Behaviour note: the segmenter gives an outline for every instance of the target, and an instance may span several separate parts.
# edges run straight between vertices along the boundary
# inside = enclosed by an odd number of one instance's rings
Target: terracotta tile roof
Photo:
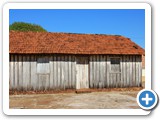
[[[144,49],[143,49],[128,38],[126,38],[122,36],[112,35],[92,34],[84,34],[64,33],[59,33],[39,32],[22,32],[10,31],[9,38],[10,39],[9,46],[9,51],[10,53],[23,54],[32,54],[49,53],[53,53],[74,54],[144,54]]]

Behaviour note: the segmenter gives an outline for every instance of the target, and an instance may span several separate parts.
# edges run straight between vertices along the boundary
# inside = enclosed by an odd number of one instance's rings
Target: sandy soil
[[[9,104],[11,109],[125,109],[123,108],[128,109],[132,108],[134,109],[139,108],[139,107],[136,101],[136,98],[138,91],[111,91],[109,92],[99,92],[83,93],[79,94],[73,93],[68,93],[48,94],[39,94],[19,95],[10,95],[9,100],[10,98],[10,102]]]

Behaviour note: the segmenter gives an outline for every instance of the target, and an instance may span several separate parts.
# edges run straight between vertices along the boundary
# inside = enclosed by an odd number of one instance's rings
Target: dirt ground
[[[137,105],[136,98],[137,94],[139,91],[107,91],[103,92],[99,92],[83,93],[78,94],[76,93],[67,93],[47,94],[40,94],[14,95],[10,95],[9,100],[10,98],[10,102],[9,104],[11,109],[128,109],[132,108],[135,109],[139,108],[138,103]]]

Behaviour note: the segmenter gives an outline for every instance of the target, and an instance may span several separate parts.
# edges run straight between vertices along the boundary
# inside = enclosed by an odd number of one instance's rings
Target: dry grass
[[[65,93],[74,93],[78,91],[74,89],[67,89],[65,90],[54,90],[40,91],[15,91],[17,90],[14,91],[10,90],[9,93],[11,95],[27,94],[50,94]],[[127,88],[110,88],[96,89],[87,89],[87,91],[92,92],[104,92],[119,91],[141,91],[139,90],[143,89],[143,87],[131,87]],[[86,91],[84,90],[86,89],[82,90],[82,91]]]

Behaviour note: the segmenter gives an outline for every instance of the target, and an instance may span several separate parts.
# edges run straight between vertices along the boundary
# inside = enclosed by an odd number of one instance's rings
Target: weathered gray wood
[[[49,89],[52,89],[50,90],[54,89],[54,80],[53,76],[54,72],[53,59],[54,61],[52,54],[49,58],[49,62],[50,72],[50,85]]]
[[[109,72],[111,68],[110,67],[110,63],[109,54],[107,57],[107,86],[109,89],[110,85],[110,81],[111,83]]]
[[[11,69],[10,67],[11,71],[10,76],[11,74],[10,81],[10,85],[11,87],[9,88],[14,89],[14,81],[15,77],[13,76],[15,76],[14,71],[14,57],[15,56],[11,55],[11,59],[10,63]]]
[[[130,83],[129,79],[130,81],[129,70],[129,65],[130,67],[129,62],[129,56],[126,56],[127,63],[125,64],[127,65],[126,68],[126,74],[127,78],[126,76],[127,80],[127,86],[125,87],[129,87],[129,81]]]
[[[88,58],[86,57],[77,57],[76,59],[77,63],[76,61],[77,65],[76,63],[77,71],[77,89],[86,88],[90,87],[89,86],[88,81],[89,83],[88,78]]]
[[[23,88],[24,90],[28,90],[30,86],[30,65],[29,56],[23,56]]]
[[[62,56],[61,59],[61,89],[65,89],[64,78],[65,77],[64,74],[65,73],[64,66],[65,68],[64,63],[65,65],[64,60],[64,56]]]
[[[92,85],[92,81],[93,77],[92,72],[93,66],[92,68],[93,61],[92,60],[92,56],[90,56],[89,59],[89,87],[92,88],[93,86]]]
[[[68,70],[69,82],[69,88],[71,88],[72,79],[71,78],[71,56],[69,55],[68,67],[70,68],[68,68],[69,72]]]
[[[104,76],[103,74],[104,80],[104,88],[107,88],[107,56],[106,55],[102,56],[104,57],[104,64],[103,62],[104,66]]]
[[[132,78],[133,78],[132,82],[132,86],[136,86],[136,74],[134,73],[136,73],[135,69],[136,71],[135,64],[136,66],[135,62],[136,64],[135,60],[135,56],[133,56],[132,66],[133,64],[132,69]]]
[[[101,69],[100,67],[101,71],[100,73],[101,75],[102,88],[106,87],[105,86],[105,70],[106,66],[105,61],[105,57],[103,56],[101,56]]]
[[[76,76],[75,78],[76,74],[76,70],[75,67],[76,65],[75,60],[75,56],[73,56],[72,59],[72,88],[75,89],[76,89],[75,85],[76,87]]]
[[[61,88],[60,87],[60,56],[57,56],[57,62],[56,60],[57,64],[57,89]]]
[[[65,75],[64,79],[65,77],[65,84],[64,82],[65,86],[65,89],[68,89],[68,82],[69,84],[68,80],[69,81],[68,77],[69,79],[68,74],[68,57],[66,55],[64,59],[65,59],[65,66],[64,64],[65,68],[64,77]]]
[[[139,75],[139,79],[140,85],[139,85],[141,88],[142,84],[142,57],[141,55],[139,59],[140,61],[139,62],[140,66],[139,70],[140,74]]]
[[[37,73],[40,74],[46,74],[50,73],[49,64],[49,57],[47,56],[39,56],[37,59]]]
[[[138,87],[142,86],[141,85],[142,73],[141,60],[141,56],[138,56],[138,67],[139,71],[138,78],[139,82],[138,80]]]
[[[38,74],[39,80],[39,90],[47,90],[49,86],[49,74]]]
[[[38,85],[37,82],[38,84],[37,75],[37,61],[36,56],[32,55],[31,58],[31,89],[36,90],[38,89]]]
[[[85,88],[103,88],[120,87],[141,86],[142,67],[141,63],[141,59],[142,59],[140,55],[132,56],[134,55],[127,56],[129,55],[93,55],[89,57],[89,62],[85,58],[83,64],[79,64],[77,68],[77,55],[76,60],[74,55],[51,55],[46,56],[42,55],[41,56],[33,55],[10,55],[10,71],[9,75],[10,83],[10,89],[29,90],[31,89],[36,90],[59,89],[77,88],[81,88],[82,85]],[[120,65],[116,64],[111,66],[110,58],[120,58]],[[88,80],[84,82],[84,78],[88,78]],[[77,75],[77,71],[80,73]],[[37,57],[40,58],[41,59],[37,59]],[[83,59],[85,56],[82,56]]]
[[[138,57],[136,55],[136,86],[138,86],[139,77],[138,79],[139,73],[139,68],[138,64],[139,66],[138,61]]]
[[[54,57],[54,62],[53,63],[54,71],[53,75],[54,81],[53,80],[54,88],[52,89],[57,89],[57,79],[58,81],[57,77],[58,79],[57,74],[58,76],[57,69],[57,63],[56,59],[57,61],[55,54]]]
[[[18,85],[19,80],[18,73],[19,72],[18,65],[18,59],[16,54],[15,56],[15,68],[14,72],[15,76],[15,84],[14,85],[15,89],[18,89],[19,86]]]
[[[23,56],[21,55],[17,56],[20,57],[17,59],[19,59],[18,63],[19,61],[19,69],[18,67],[19,71],[18,75],[19,79],[19,90],[23,90]]]
[[[92,68],[93,67],[92,71],[93,69],[92,73],[93,77],[92,83],[93,81],[93,86],[95,89],[96,85],[96,60],[95,56],[92,56],[93,62],[92,66],[93,64]]]
[[[11,55],[9,55],[9,89],[10,91],[12,87],[11,84],[11,61],[10,63],[11,59]]]

